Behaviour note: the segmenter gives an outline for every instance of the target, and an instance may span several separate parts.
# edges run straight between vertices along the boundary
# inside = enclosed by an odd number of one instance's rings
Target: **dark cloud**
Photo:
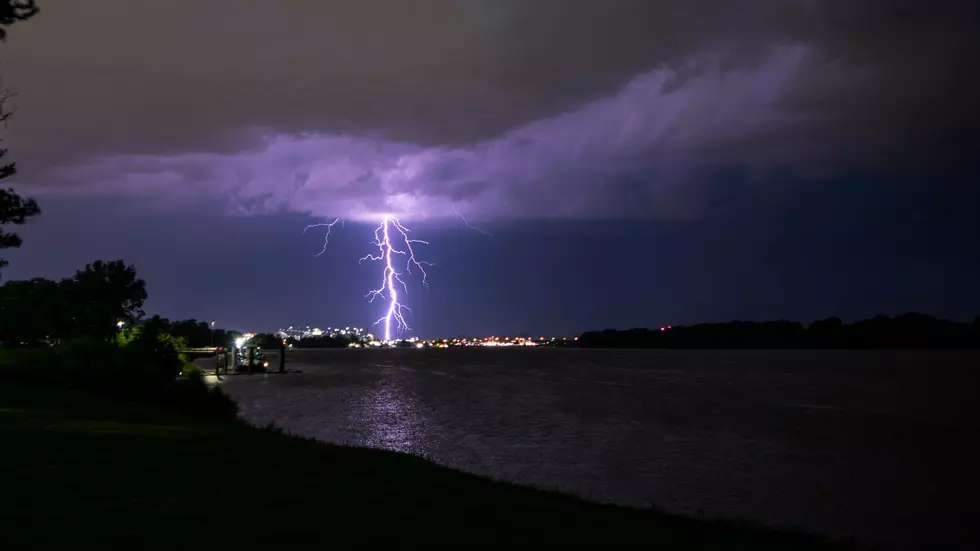
[[[381,211],[426,217],[450,216],[456,203],[464,213],[485,217],[696,216],[703,204],[705,177],[738,166],[755,182],[786,171],[806,179],[913,170],[955,172],[975,155],[980,81],[971,65],[979,21],[975,2],[760,0],[649,1],[526,0],[291,2],[160,2],[48,0],[41,17],[17,29],[5,53],[7,81],[22,92],[18,119],[10,140],[26,167],[25,180],[48,186],[39,193],[102,192],[147,197],[231,198],[234,211],[296,211],[322,216],[370,217]]]
[[[124,0],[81,2],[48,0],[42,17],[25,27],[11,44],[7,71],[25,92],[24,109],[37,109],[27,139],[29,145],[56,135],[113,152],[143,152],[238,145],[224,133],[247,127],[269,127],[279,131],[381,132],[389,139],[442,144],[478,140],[615,89],[632,75],[707,46],[705,40],[738,16],[742,8],[730,2],[703,2],[694,10],[636,0],[598,4],[590,1],[418,1],[409,3],[372,0],[340,2],[305,1],[273,6],[264,1],[135,3]],[[64,149],[75,150],[79,144],[63,144]]]
[[[288,210],[323,216],[375,219],[382,211],[417,218],[453,216],[456,201],[466,213],[489,217],[592,217],[643,213],[643,208],[660,209],[679,193],[696,165],[733,162],[721,147],[779,122],[783,116],[771,106],[808,53],[806,46],[775,47],[765,61],[740,70],[721,72],[717,55],[696,61],[710,67],[680,88],[665,90],[664,85],[676,72],[668,67],[641,74],[614,93],[561,114],[525,123],[494,137],[463,145],[429,146],[388,141],[369,136],[328,133],[273,134],[245,150],[228,153],[118,154],[98,157],[49,173],[49,180],[65,182],[57,191],[62,193],[76,181],[75,191],[195,197],[215,196],[240,198],[242,207],[257,212]],[[615,183],[636,170],[644,171],[655,192],[637,195],[649,198],[647,203],[595,200],[615,196]],[[764,167],[794,159],[766,155],[743,159]]]

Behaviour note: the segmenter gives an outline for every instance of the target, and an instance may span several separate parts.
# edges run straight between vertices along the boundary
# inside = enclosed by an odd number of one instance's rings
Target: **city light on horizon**
[[[348,326],[342,329],[329,327],[325,330],[308,326],[290,326],[278,330],[275,334],[284,338],[291,338],[299,341],[324,337],[349,340],[348,347],[380,348],[397,347],[409,345],[415,348],[498,347],[521,346],[559,346],[570,345],[579,341],[579,335],[565,336],[555,336],[551,338],[536,338],[531,335],[500,336],[496,335],[481,336],[466,336],[423,338],[416,336],[386,338],[382,335],[376,335],[358,327]]]

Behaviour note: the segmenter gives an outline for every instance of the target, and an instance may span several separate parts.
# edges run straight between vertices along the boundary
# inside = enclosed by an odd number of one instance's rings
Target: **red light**
[[[660,327],[661,332],[662,331],[664,331],[667,329],[664,327]]]

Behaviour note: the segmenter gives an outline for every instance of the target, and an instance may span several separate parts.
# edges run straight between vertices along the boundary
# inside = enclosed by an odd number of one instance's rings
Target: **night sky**
[[[588,329],[751,319],[856,318],[914,310],[961,320],[980,314],[980,146],[980,75],[975,66],[980,18],[975,1],[650,0],[260,1],[45,0],[39,16],[12,29],[1,51],[3,84],[17,91],[16,114],[3,137],[20,170],[14,189],[37,198],[44,214],[22,228],[23,248],[5,252],[4,279],[67,276],[90,260],[120,258],[135,264],[148,287],[147,311],[173,318],[195,317],[242,330],[268,330],[287,325],[370,325],[385,308],[364,298],[380,277],[379,265],[357,260],[372,250],[373,228],[384,214],[395,215],[427,244],[415,251],[430,263],[427,288],[407,277],[409,322],[420,337],[466,334],[569,334]],[[339,217],[323,255],[324,229],[304,227]],[[493,236],[467,228],[458,213]]]

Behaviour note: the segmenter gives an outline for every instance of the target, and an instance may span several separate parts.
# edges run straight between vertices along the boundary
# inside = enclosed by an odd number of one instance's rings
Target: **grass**
[[[139,404],[112,401],[71,391],[0,385],[0,525],[0,541],[34,546],[85,542],[137,544],[141,547],[215,542],[223,546],[323,547],[332,543],[369,543],[381,538],[414,543],[454,543],[465,545],[510,542],[659,544],[672,548],[826,548],[828,543],[798,534],[744,525],[679,517],[660,512],[594,504],[559,494],[514,486],[442,468],[420,458],[388,452],[330,445],[234,423],[211,423]]]

